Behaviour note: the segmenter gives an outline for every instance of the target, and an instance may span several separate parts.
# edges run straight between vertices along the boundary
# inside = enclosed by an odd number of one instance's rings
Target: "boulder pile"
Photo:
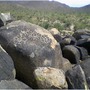
[[[90,56],[89,58],[90,52],[90,39],[89,35],[90,33],[87,31],[86,30],[87,34],[85,34],[85,37],[81,38],[83,34],[83,30],[82,33],[77,31],[71,36],[66,36],[62,38],[61,34],[55,29],[50,30],[52,31],[47,31],[47,30],[37,25],[27,22],[19,20],[20,21],[13,21],[5,25],[0,28],[0,75],[0,89],[47,89],[89,89],[90,87],[90,65],[89,67],[90,60]],[[75,33],[78,33],[79,36],[75,36],[78,35]],[[80,38],[76,38],[80,36]]]
[[[72,67],[71,68],[67,68],[69,69],[65,72],[66,79],[68,84],[68,88],[71,89],[90,89],[90,30],[79,30],[75,31],[72,35],[67,35],[63,37],[61,36],[62,38],[58,40],[59,39],[55,38],[60,45],[61,47],[63,57],[67,59],[71,63]],[[53,36],[55,35],[53,34],[52,34]],[[57,35],[59,34],[54,34]]]

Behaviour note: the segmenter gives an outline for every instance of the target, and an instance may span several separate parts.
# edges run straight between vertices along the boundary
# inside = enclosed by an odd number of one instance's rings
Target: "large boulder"
[[[72,64],[75,64],[79,63],[80,57],[80,53],[78,49],[72,45],[68,45],[64,47],[62,51],[63,52],[63,56],[69,60]]]
[[[88,90],[88,88],[85,76],[84,72],[80,65],[76,65],[76,66],[72,68],[72,69],[67,71],[66,76],[68,84],[69,89],[83,89]]]
[[[12,89],[16,89],[15,90],[21,89],[26,90],[27,89],[31,89],[31,88],[22,82],[19,81],[15,79],[16,80],[2,80],[0,83],[0,89],[4,89],[5,90],[10,89],[8,90]]]
[[[79,30],[75,31],[73,35],[77,40],[81,39],[85,39],[90,38],[90,30],[86,30],[82,29],[84,30]]]
[[[90,90],[90,57],[85,60],[80,64],[85,74],[86,78],[89,88]]]
[[[0,81],[3,80],[13,80],[14,79],[16,74],[15,75],[15,70],[14,66],[13,61],[9,55],[7,53],[1,46],[0,44]]]
[[[26,83],[30,86],[34,88],[37,88],[37,84],[35,82],[34,75],[33,77],[33,72],[36,67],[48,66],[57,68],[61,68],[62,66],[62,55],[61,51],[60,46],[54,38],[48,31],[43,28],[33,24],[25,22],[26,21],[22,21],[18,20],[20,21],[15,21],[10,23],[6,26],[2,27],[0,30],[0,42],[6,51],[10,54],[14,61],[17,72],[17,78],[18,78]]]
[[[49,67],[38,67],[34,72],[35,77],[38,84],[38,87],[41,89],[63,89],[68,88],[64,73],[61,69],[57,69]]]

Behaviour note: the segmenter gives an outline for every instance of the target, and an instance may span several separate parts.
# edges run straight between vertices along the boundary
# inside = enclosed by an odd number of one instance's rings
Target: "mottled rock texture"
[[[10,55],[14,61],[16,70],[17,70],[17,78],[18,78],[26,83],[30,86],[34,88],[37,88],[37,85],[35,79],[33,75],[33,72],[36,67],[49,66],[56,68],[61,68],[62,66],[62,53],[59,45],[52,35],[46,30],[43,28],[39,26],[23,21],[19,21],[21,20],[12,22],[5,26],[0,29],[0,42],[3,47]]]
[[[38,84],[38,87],[44,89],[63,89],[68,88],[68,87],[65,77],[64,73],[61,69],[57,69],[49,67],[40,67],[38,68],[34,71],[34,73],[35,77]]]
[[[12,59],[8,54],[1,46],[0,44],[0,81],[3,80],[13,80],[15,78],[16,74],[13,61]]]

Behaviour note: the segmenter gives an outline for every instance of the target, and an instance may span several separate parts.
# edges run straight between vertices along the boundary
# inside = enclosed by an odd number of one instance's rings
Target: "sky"
[[[72,7],[80,7],[90,4],[90,0],[55,0],[53,1],[58,1],[62,3],[64,3]],[[53,0],[49,0],[51,1]]]

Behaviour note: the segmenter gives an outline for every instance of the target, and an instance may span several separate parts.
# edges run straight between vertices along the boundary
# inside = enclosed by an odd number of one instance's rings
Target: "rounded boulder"
[[[60,47],[60,46],[54,38],[50,33],[50,32],[43,28],[37,25],[33,24],[24,21],[18,20],[20,21],[14,21],[8,24],[0,29],[0,42],[5,50],[9,53],[13,60],[14,61],[17,72],[17,78],[18,78],[23,81],[30,86],[34,88],[37,88],[37,85],[34,77],[33,74],[34,69],[38,67],[46,66],[46,67],[48,66],[57,68],[61,68],[62,66],[62,53]]]

